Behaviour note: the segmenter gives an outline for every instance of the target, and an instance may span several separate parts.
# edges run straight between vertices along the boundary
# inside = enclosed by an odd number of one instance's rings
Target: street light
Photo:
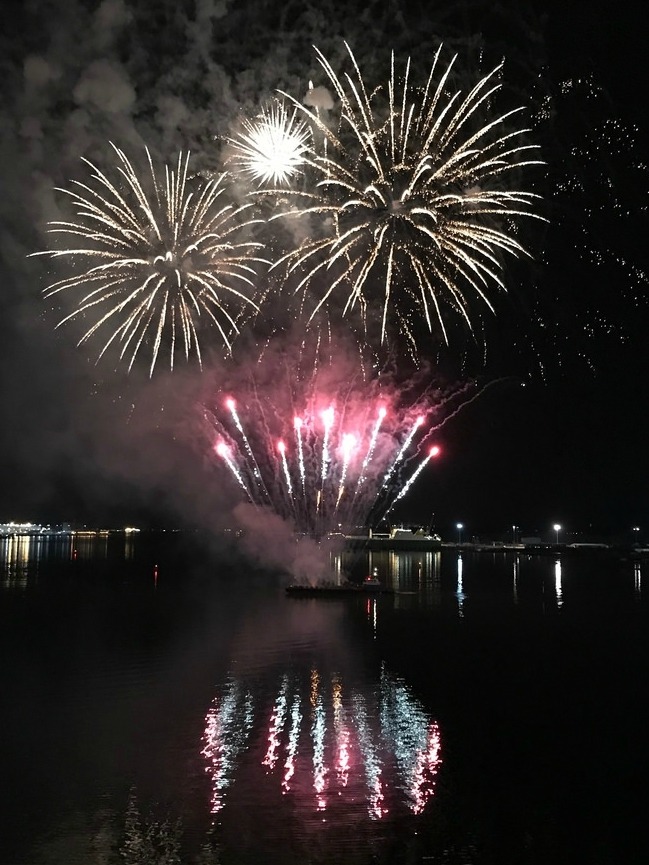
[[[456,526],[458,533],[458,544],[462,544],[462,531],[464,527],[463,523],[457,523]]]
[[[558,546],[559,542],[559,532],[562,530],[562,526],[559,524],[554,524],[553,527],[554,530],[556,535],[556,543]]]
[[[632,530],[634,534],[634,541],[633,545],[635,546],[638,545],[638,539],[639,535],[640,527],[634,526]]]
[[[518,526],[514,525],[512,527],[512,543],[516,544],[516,532],[518,528]]]

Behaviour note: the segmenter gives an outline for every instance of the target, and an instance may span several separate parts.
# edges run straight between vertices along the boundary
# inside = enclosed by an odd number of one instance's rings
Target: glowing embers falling
[[[435,780],[441,761],[441,742],[439,728],[401,682],[382,672],[378,692],[365,694],[354,688],[347,689],[338,673],[325,677],[314,667],[307,684],[284,674],[272,707],[263,706],[241,682],[231,682],[220,697],[216,698],[206,716],[202,752],[211,781],[211,812],[216,815],[225,806],[226,792],[235,786],[239,770],[249,778],[255,766],[269,778],[276,777],[283,795],[290,795],[298,806],[317,812],[363,807],[372,821],[404,808],[419,815],[435,792]]]

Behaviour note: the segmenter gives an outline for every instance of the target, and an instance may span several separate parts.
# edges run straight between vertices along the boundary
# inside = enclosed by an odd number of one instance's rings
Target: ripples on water
[[[375,567],[395,595],[327,600],[285,598],[281,578],[247,566],[223,564],[186,537],[161,535],[156,537],[5,538],[0,541],[0,690],[3,700],[0,860],[4,865],[108,865],[115,849],[130,788],[135,785],[143,809],[183,818],[187,862],[193,861],[208,832],[220,843],[223,863],[436,863],[637,862],[649,851],[644,841],[648,653],[642,563],[598,556],[536,558],[508,553],[385,553],[343,558],[332,570],[363,574]]]

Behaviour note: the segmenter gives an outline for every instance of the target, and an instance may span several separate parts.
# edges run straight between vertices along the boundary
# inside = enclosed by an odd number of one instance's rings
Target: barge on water
[[[345,582],[338,584],[326,582],[314,585],[302,584],[293,584],[286,587],[286,594],[295,597],[325,597],[372,596],[379,594],[394,594],[394,589],[383,586],[375,573],[366,578],[362,583]]]

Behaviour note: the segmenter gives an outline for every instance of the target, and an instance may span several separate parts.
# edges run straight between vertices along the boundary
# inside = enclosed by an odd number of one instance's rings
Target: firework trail
[[[355,392],[347,396],[344,391],[318,393],[317,389],[303,395],[303,405],[299,416],[289,414],[290,421],[281,415],[281,399],[274,395],[254,402],[247,398],[239,400],[248,407],[244,421],[232,411],[230,398],[224,402],[227,410],[222,416],[218,409],[208,415],[219,437],[217,452],[225,461],[240,486],[257,506],[270,505],[279,515],[293,523],[299,532],[319,536],[335,531],[342,523],[347,527],[363,524],[373,507],[388,496],[396,501],[402,481],[398,469],[415,456],[414,439],[423,422],[423,414],[413,423],[410,417],[412,411],[388,410],[382,398],[377,418],[376,401]],[[222,443],[238,438],[241,447],[231,450]],[[409,490],[424,467],[424,462],[406,484]],[[386,467],[389,463],[393,483],[386,482]],[[292,447],[288,435],[292,428],[295,434]],[[352,484],[353,496],[345,492]]]
[[[308,336],[315,358],[289,330],[283,340],[275,339],[251,370],[245,356],[233,358],[243,366],[232,370],[227,382],[220,378],[203,393],[202,403],[208,439],[229,443],[234,461],[257,506],[269,507],[298,533],[319,537],[376,525],[406,483],[410,492],[430,462],[430,457],[413,478],[412,473],[432,447],[441,445],[438,436],[447,423],[494,384],[471,381],[454,387],[436,387],[427,367],[401,384],[386,368],[367,375],[358,361],[358,345],[340,337],[324,350],[316,333]],[[236,401],[239,411],[235,417],[228,406]],[[246,431],[247,446],[239,426]]]
[[[309,125],[297,116],[297,111],[294,107],[290,112],[280,101],[274,101],[271,105],[262,109],[254,121],[243,120],[243,130],[228,140],[231,150],[227,161],[232,164],[235,170],[258,184],[287,185],[302,171],[310,145],[311,133]]]
[[[432,458],[438,456],[440,451],[438,446],[433,446],[404,485],[401,488],[395,497],[387,510],[386,514],[390,512],[396,503],[405,496],[415,481]]]
[[[61,320],[57,327],[74,318],[94,319],[78,343],[83,344],[100,331],[108,335],[98,355],[99,360],[113,343],[120,345],[119,360],[127,362],[129,371],[138,355],[146,348],[150,355],[150,376],[164,347],[172,370],[177,350],[188,359],[193,354],[202,367],[200,331],[206,326],[217,329],[224,347],[229,352],[243,314],[257,311],[254,286],[255,266],[265,260],[255,256],[261,245],[244,239],[246,229],[258,221],[247,217],[248,204],[238,207],[225,200],[225,174],[208,181],[193,181],[189,176],[189,154],[180,154],[175,170],[167,166],[157,175],[147,149],[148,174],[141,178],[125,154],[112,144],[118,159],[114,181],[88,160],[83,160],[92,172],[89,184],[73,180],[71,189],[58,189],[72,201],[77,220],[49,222],[48,233],[72,241],[69,247],[34,254],[69,261],[75,274],[50,284],[44,291],[47,298],[74,290],[78,296],[74,311]]]
[[[342,443],[341,450],[343,455],[338,494],[336,501],[335,510],[337,510],[344,492],[349,465],[352,454],[356,444],[356,437],[350,433],[345,433],[342,438]]]
[[[251,502],[254,501],[235,463],[233,462],[230,449],[225,442],[219,442],[215,447],[216,452],[225,462],[240,486],[244,491]]]
[[[321,413],[324,427],[324,434],[322,448],[322,458],[321,479],[324,484],[327,474],[327,470],[330,462],[329,439],[334,419],[334,408],[331,406]]]
[[[278,444],[278,449],[286,482],[287,490],[290,497],[293,498],[293,491],[291,479],[286,456],[286,444],[281,440]]]
[[[372,330],[380,306],[378,333],[381,345],[401,333],[412,349],[417,346],[422,323],[426,334],[439,333],[448,344],[447,318],[459,316],[472,331],[478,317],[472,310],[476,299],[493,312],[492,291],[506,290],[502,274],[502,256],[527,254],[515,235],[517,219],[532,216],[537,194],[506,187],[506,181],[523,167],[541,163],[532,156],[537,147],[523,143],[527,129],[509,127],[522,108],[493,116],[487,111],[499,87],[500,66],[479,81],[468,93],[452,92],[450,78],[455,58],[443,69],[438,48],[425,86],[417,87],[410,83],[410,60],[399,82],[393,57],[387,88],[368,90],[350,47],[346,45],[354,72],[339,77],[321,52],[316,55],[341,105],[338,131],[331,130],[318,114],[285,93],[327,143],[327,150],[308,156],[318,181],[311,193],[293,192],[299,199],[293,209],[276,217],[320,217],[320,223],[296,249],[291,250],[277,262],[297,277],[296,294],[317,293],[311,319],[339,293],[345,292],[343,315],[359,312],[366,333]]]
[[[380,406],[377,419],[371,434],[366,454],[362,464],[361,469],[356,488],[355,494],[357,494],[366,477],[365,473],[369,465],[373,455],[379,431],[387,412],[384,406]]]
[[[424,421],[424,417],[420,415],[416,419],[398,452],[385,475],[383,481],[383,487],[387,486],[397,466],[401,461],[406,451],[408,450],[417,431]]]
[[[301,481],[303,496],[305,493],[305,474],[304,453],[302,435],[302,420],[298,417],[294,417],[294,426],[298,450],[298,461],[300,481]]]
[[[242,425],[236,406],[235,402],[231,397],[224,402],[229,411],[242,440],[248,456],[252,462],[254,476],[258,481],[261,477],[260,471],[255,459],[254,454],[247,436]]]

